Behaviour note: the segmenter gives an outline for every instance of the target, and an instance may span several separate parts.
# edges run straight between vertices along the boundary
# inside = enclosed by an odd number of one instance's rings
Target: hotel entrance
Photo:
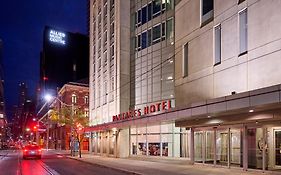
[[[235,166],[242,167],[242,127],[232,127],[233,128],[225,127],[203,128],[196,128],[194,131],[194,161],[198,163],[211,164],[225,166]]]

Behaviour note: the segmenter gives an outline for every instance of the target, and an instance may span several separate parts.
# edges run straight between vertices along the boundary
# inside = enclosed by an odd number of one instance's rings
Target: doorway
[[[276,168],[281,168],[281,130],[274,130],[275,144],[274,148],[275,160],[275,164]]]

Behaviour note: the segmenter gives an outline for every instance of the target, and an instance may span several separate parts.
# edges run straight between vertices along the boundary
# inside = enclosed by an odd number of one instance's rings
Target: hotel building
[[[281,82],[279,65],[281,56],[280,13],[281,3],[277,0],[270,1],[264,0],[183,0],[175,1],[163,0],[99,1],[91,1],[91,20],[96,21],[108,3],[114,2],[115,27],[114,44],[114,88],[105,92],[107,86],[100,84],[110,81],[109,65],[106,72],[101,66],[100,75],[96,65],[100,58],[103,63],[103,46],[99,57],[99,40],[104,40],[99,32],[98,22],[91,24],[90,38],[95,42],[90,45],[97,52],[91,51],[90,84],[90,116],[91,126],[87,129],[91,134],[91,153],[104,156],[125,157],[153,157],[179,158],[188,160],[194,163],[208,164],[212,166],[239,167],[245,170],[250,169],[275,170],[281,167],[281,119],[280,104]],[[97,100],[105,97],[108,101],[102,105]],[[113,102],[109,101],[110,92],[114,92]],[[101,21],[101,33],[104,26]],[[107,13],[112,9],[107,8]],[[93,28],[98,31],[94,33]]]

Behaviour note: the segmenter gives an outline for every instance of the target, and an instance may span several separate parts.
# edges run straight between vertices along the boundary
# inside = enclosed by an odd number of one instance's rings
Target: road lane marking
[[[51,168],[43,162],[38,160],[37,162],[51,175],[60,175],[58,172]]]

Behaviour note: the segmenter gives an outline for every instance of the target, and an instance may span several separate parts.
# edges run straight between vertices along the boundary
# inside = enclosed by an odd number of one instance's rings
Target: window
[[[239,4],[245,1],[246,0],[238,0],[238,4]]]
[[[147,22],[147,6],[146,6],[142,8],[142,17],[141,15],[142,18],[141,23],[144,24]]]
[[[152,31],[150,28],[147,32],[148,38],[147,42],[148,41],[148,43],[147,43],[148,47],[151,46],[152,38]]]
[[[141,9],[139,9],[137,15],[137,26],[140,26],[141,24]]]
[[[174,8],[174,0],[166,0],[167,11],[168,10],[170,10]]]
[[[166,29],[166,34],[167,32],[166,36],[167,34],[167,39],[170,44],[173,44],[174,42],[174,31],[173,18],[171,18],[167,20]]]
[[[137,50],[140,50],[141,48],[141,37],[140,33],[137,37]]]
[[[114,77],[112,74],[111,78],[110,82],[111,81],[110,92],[111,96],[110,94],[110,101],[113,101],[114,97]]]
[[[110,56],[111,56],[110,60],[112,61],[114,58],[114,45],[112,45],[110,49]]]
[[[72,94],[72,96],[71,100],[73,104],[76,104],[77,102],[77,96],[74,94]]]
[[[162,0],[153,0],[153,17],[159,16],[160,14],[162,1],[161,3]]]
[[[141,35],[141,49],[143,49],[147,47],[147,32],[143,32]]]
[[[239,12],[239,49],[240,55],[246,53],[247,51],[247,9],[245,9]]]
[[[161,37],[162,35],[162,40],[165,40],[166,32],[166,25],[165,24],[167,23],[163,22],[162,25],[162,30],[161,35],[162,33]]]
[[[99,56],[98,61],[98,69],[101,69],[101,58]]]
[[[213,0],[201,0],[201,24],[202,26],[207,24],[208,23],[213,20],[213,8],[214,10],[213,4]]]
[[[114,7],[114,6],[115,1],[114,0],[110,0],[110,9],[111,11]]]
[[[103,100],[103,104],[106,104],[107,102],[107,94],[108,96],[107,87],[107,81],[104,81],[104,87]]]
[[[84,111],[84,115],[85,117],[89,117],[89,113],[88,109],[85,109]]]
[[[100,79],[98,79],[97,86],[97,107],[101,106],[100,105],[100,102],[101,98],[100,98],[101,96],[101,92]]]
[[[159,25],[153,27],[153,44],[158,43],[160,41],[161,31],[161,24],[157,24]]]
[[[89,98],[90,97],[86,96],[84,98],[84,103],[87,104],[89,103]]]
[[[104,34],[103,38],[104,40],[104,46],[106,49],[105,45],[106,47],[107,41],[107,31],[105,31]]]
[[[162,0],[162,11],[165,11],[166,7],[166,2],[165,1],[167,0]]]
[[[183,67],[183,77],[187,76],[188,74],[188,43],[186,43],[183,47],[183,65],[182,63]]]
[[[149,3],[147,7],[148,9],[148,20],[149,22],[152,18],[152,3]]]
[[[216,65],[221,63],[221,26],[220,24],[218,25],[214,28],[214,37],[215,37],[214,41],[215,43],[214,42],[215,56],[214,54],[215,58],[215,62],[214,64]]]
[[[104,62],[103,66],[105,67],[107,64],[107,51],[105,51],[103,57]]]

